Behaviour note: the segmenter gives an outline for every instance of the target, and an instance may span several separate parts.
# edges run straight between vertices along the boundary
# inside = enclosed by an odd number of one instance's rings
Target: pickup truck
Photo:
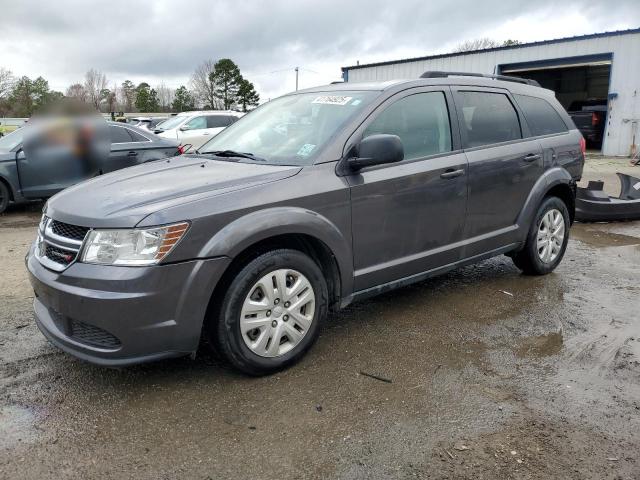
[[[589,99],[587,100],[581,100],[572,102],[569,107],[568,112],[578,129],[582,134],[586,141],[588,146],[592,148],[601,148],[602,144],[607,115],[607,99]]]

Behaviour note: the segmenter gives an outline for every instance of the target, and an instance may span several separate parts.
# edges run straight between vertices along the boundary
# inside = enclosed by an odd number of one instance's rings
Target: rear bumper
[[[228,258],[218,258],[147,267],[115,267],[74,263],[64,272],[54,272],[41,265],[31,250],[26,260],[29,277],[35,293],[34,306],[37,326],[54,345],[83,360],[106,366],[123,366],[193,353],[197,350],[204,318],[212,291],[229,262]]]

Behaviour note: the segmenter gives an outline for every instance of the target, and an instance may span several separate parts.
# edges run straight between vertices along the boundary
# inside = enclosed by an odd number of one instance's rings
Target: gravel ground
[[[574,225],[566,257],[556,272],[545,277],[523,277],[504,256],[351,306],[329,319],[316,346],[299,365],[272,377],[253,379],[233,373],[204,352],[194,360],[180,359],[119,370],[98,368],[72,358],[49,345],[33,323],[31,291],[22,258],[34,236],[39,214],[37,205],[12,209],[0,222],[0,478],[149,479],[285,478],[640,479],[640,222]],[[584,177],[610,179],[623,161],[591,158]],[[384,377],[387,383],[361,373]]]

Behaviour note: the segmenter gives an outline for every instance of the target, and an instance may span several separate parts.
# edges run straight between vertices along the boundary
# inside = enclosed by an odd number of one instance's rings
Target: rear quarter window
[[[519,95],[517,94],[513,96],[520,107],[531,130],[533,136],[539,136],[567,132],[568,127],[553,106],[543,98],[534,97],[526,95]]]

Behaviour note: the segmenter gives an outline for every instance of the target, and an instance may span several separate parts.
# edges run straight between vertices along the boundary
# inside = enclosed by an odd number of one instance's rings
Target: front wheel
[[[257,257],[242,268],[232,281],[212,322],[212,343],[228,362],[238,370],[251,375],[264,375],[283,369],[298,361],[314,343],[319,333],[319,327],[327,315],[328,297],[327,283],[320,268],[310,257],[296,250],[283,249],[271,251]]]
[[[568,210],[564,202],[557,197],[548,197],[543,201],[538,210],[529,231],[524,248],[520,251],[514,254],[512,258],[516,266],[529,275],[543,275],[551,272],[558,266],[564,255],[568,243],[570,223]]]

